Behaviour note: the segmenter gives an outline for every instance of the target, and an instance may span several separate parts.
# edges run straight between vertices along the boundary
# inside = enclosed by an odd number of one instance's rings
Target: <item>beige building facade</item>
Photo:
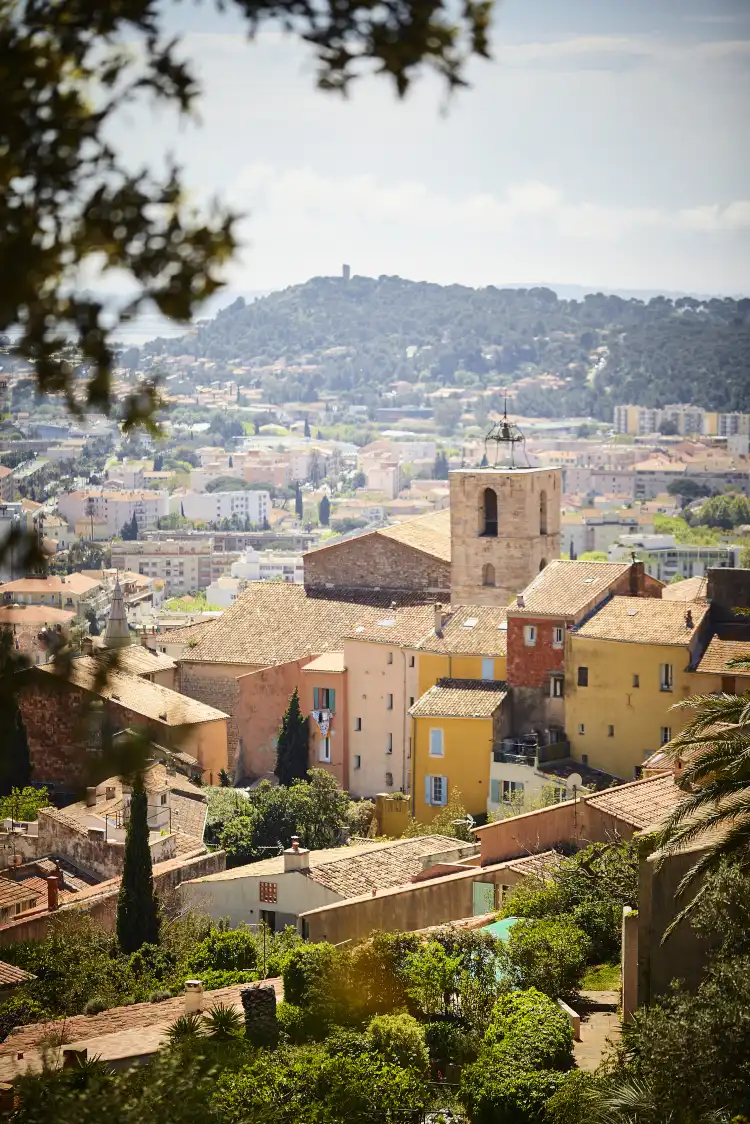
[[[451,563],[451,599],[454,604],[503,605],[527,586],[538,572],[560,553],[560,508],[562,489],[561,469],[552,468],[505,468],[460,469],[450,473]]]

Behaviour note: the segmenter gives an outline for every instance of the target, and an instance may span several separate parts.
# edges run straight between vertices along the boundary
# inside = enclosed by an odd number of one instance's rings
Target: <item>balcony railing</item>
[[[528,735],[503,739],[493,747],[493,762],[498,763],[522,764],[534,766],[570,756],[570,742],[563,737],[554,738],[554,731],[546,731],[540,735]]]

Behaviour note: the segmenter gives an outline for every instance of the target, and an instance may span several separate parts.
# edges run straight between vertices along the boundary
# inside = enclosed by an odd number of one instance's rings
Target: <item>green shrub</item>
[[[211,991],[226,987],[256,982],[258,976],[256,972],[248,971],[225,971],[215,970],[213,971],[202,971],[197,975],[190,973],[183,973],[177,978],[180,992],[183,988],[185,980],[196,978],[200,979],[205,991]]]
[[[96,1015],[108,1009],[108,1004],[103,999],[97,998],[92,998],[85,1004],[83,1013],[86,1015]]]
[[[568,1069],[572,1063],[572,1031],[569,1020],[554,1000],[534,989],[520,992],[514,992],[501,997],[495,1005],[490,1022],[484,1037],[484,1048],[499,1048],[515,1065],[524,1068]]]
[[[424,1030],[414,1017],[407,1013],[376,1015],[371,1021],[366,1032],[374,1050],[388,1062],[410,1069],[425,1073],[429,1066],[429,1057],[425,1042]]]
[[[149,1002],[154,1003],[159,1003],[172,998],[172,993],[167,989],[157,989],[149,995]]]
[[[326,942],[299,946],[291,950],[286,958],[283,969],[284,996],[287,1002],[302,1008],[330,1016],[345,982],[341,977],[344,968],[343,957],[339,956],[333,946]]]
[[[244,1015],[233,1006],[221,1003],[215,1003],[203,1016],[203,1028],[205,1033],[214,1039],[230,1039],[242,1035],[244,1028]]]
[[[574,907],[571,915],[574,922],[589,937],[590,945],[588,955],[590,963],[601,963],[615,960],[619,957],[621,944],[622,907],[619,903],[589,900],[585,901]]]
[[[196,974],[197,979],[203,971],[255,971],[257,967],[257,943],[254,934],[247,928],[222,931],[214,931],[197,945],[185,963],[185,969]]]
[[[461,1077],[461,1098],[469,1113],[472,1124],[539,1124],[544,1118],[545,1105],[557,1089],[564,1075],[550,1070],[529,1070],[509,1061],[502,1047],[492,1047],[482,1051],[476,1062],[465,1068]]]
[[[11,1032],[17,1027],[47,1020],[52,1016],[44,1006],[28,995],[22,993],[14,995],[0,1006],[0,1042],[4,1041]]]
[[[473,1058],[476,1052],[472,1038],[465,1029],[456,1023],[448,1021],[429,1022],[424,1026],[426,1044],[433,1069],[444,1071],[449,1064],[462,1065]]]
[[[599,1082],[589,1073],[575,1069],[565,1074],[561,1079],[555,1091],[546,1103],[544,1118],[548,1124],[583,1124],[587,1121],[595,1119],[602,1102],[602,1092]]]
[[[498,954],[504,979],[513,987],[523,989],[535,988],[554,998],[574,996],[577,992],[590,953],[591,943],[588,937],[573,921],[566,917],[519,920],[511,929],[507,941],[499,946]]]
[[[168,1039],[172,1044],[189,1040],[194,1040],[200,1037],[202,1033],[202,1020],[200,1015],[196,1013],[180,1015],[167,1029]]]
[[[176,957],[173,953],[154,944],[144,944],[135,952],[130,955],[128,962],[130,970],[135,978],[140,981],[145,978],[158,982],[168,978],[174,970],[176,963]]]
[[[353,1058],[373,1052],[373,1044],[371,1040],[366,1034],[353,1030],[337,1027],[326,1038],[324,1044],[326,1051],[333,1057],[348,1057]]]

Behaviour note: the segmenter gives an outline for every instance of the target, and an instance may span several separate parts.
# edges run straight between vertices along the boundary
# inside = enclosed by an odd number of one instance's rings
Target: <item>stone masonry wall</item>
[[[450,589],[450,564],[374,532],[327,548],[304,555],[304,578],[306,587],[318,589],[354,589],[412,591],[438,596],[446,596]]]
[[[239,695],[237,677],[257,669],[247,665],[217,664],[198,661],[183,660],[179,662],[179,691],[186,695],[222,711],[229,716],[227,724],[227,734],[229,767],[232,771],[237,768],[239,753],[239,730],[237,720],[237,702]]]
[[[302,680],[301,668],[311,661],[307,658],[267,668],[240,676],[237,680],[238,694],[235,713],[239,744],[236,768],[237,777],[242,780],[254,780],[274,771],[276,757],[276,741],[282,718],[295,687],[299,687]]]
[[[561,474],[559,469],[476,469],[450,472],[451,549],[452,557],[451,582],[451,600],[457,604],[481,604],[506,605],[513,596],[524,589],[546,563],[560,556],[560,535]],[[484,495],[487,488],[493,489],[497,497],[497,535],[484,535]],[[492,564],[495,572],[495,585],[484,585],[483,572],[486,564]],[[540,506],[542,492],[546,497],[546,533],[542,533]]]

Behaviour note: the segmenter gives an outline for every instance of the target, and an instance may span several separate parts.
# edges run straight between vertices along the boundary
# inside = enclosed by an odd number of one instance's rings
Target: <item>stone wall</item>
[[[68,902],[52,914],[45,912],[23,917],[0,929],[0,947],[29,940],[42,940],[46,937],[51,918],[77,911],[85,911],[108,932],[115,932],[117,900],[119,890],[119,878],[109,880],[81,893],[81,900]],[[154,866],[154,885],[160,897],[168,900],[183,881],[220,872],[226,868],[226,852],[216,851],[185,860],[178,857]]]
[[[450,473],[451,549],[451,598],[454,603],[506,605],[513,596],[524,589],[546,563],[560,556],[560,526],[561,476],[559,469],[489,469],[459,470]],[[496,534],[486,534],[484,498],[487,488],[495,492],[497,507]],[[494,584],[485,584],[485,568],[488,564],[494,569]],[[540,510],[542,495],[545,499],[546,519],[542,520]]]
[[[245,665],[211,663],[186,659],[179,661],[179,692],[222,711],[229,716],[227,724],[227,744],[229,769],[236,770],[239,757],[239,731],[236,714],[238,695],[237,677],[260,668]]]
[[[310,552],[304,555],[304,579],[306,588],[321,590],[392,590],[396,592],[411,591],[447,598],[450,590],[450,563],[374,532],[344,542]]]

